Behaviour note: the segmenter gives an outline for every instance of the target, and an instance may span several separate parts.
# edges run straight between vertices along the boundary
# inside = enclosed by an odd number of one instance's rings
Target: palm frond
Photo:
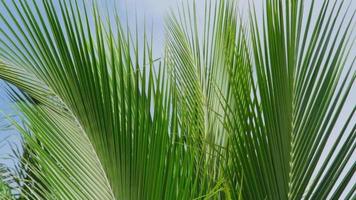
[[[213,185],[221,181],[224,158],[220,155],[224,155],[228,136],[224,130],[224,126],[223,119],[225,115],[225,106],[221,100],[221,96],[226,97],[230,86],[226,80],[231,69],[230,67],[234,61],[232,56],[235,52],[235,46],[241,35],[237,33],[237,16],[235,8],[236,3],[233,1],[207,1],[196,6],[195,0],[193,4],[183,3],[179,10],[170,15],[167,21],[167,56],[170,62],[170,78],[177,93],[179,101],[177,105],[180,109],[180,116],[182,131],[189,132],[193,140],[196,140],[201,145],[196,147],[201,153],[202,164],[213,178],[211,184]],[[203,13],[197,11],[197,6],[204,7]],[[204,19],[202,23],[197,19],[202,18],[201,14],[203,14]]]
[[[344,106],[355,80],[354,58],[350,53],[355,38],[350,34],[355,11],[349,17],[345,1],[324,1],[320,10],[316,9],[316,2],[312,0],[310,9],[306,9],[305,1],[277,1],[269,0],[263,6],[262,19],[257,16],[254,6],[250,13],[250,40],[251,58],[254,72],[250,76],[254,83],[247,90],[252,90],[252,96],[235,102],[240,106],[232,112],[230,124],[242,128],[237,133],[231,149],[234,165],[234,169],[243,171],[243,180],[249,180],[241,183],[243,197],[250,199],[263,199],[267,198],[278,199],[323,199],[332,197],[338,199],[350,181],[355,168],[346,168],[355,147],[355,126],[350,122],[356,109],[352,109],[347,113],[350,117],[344,121],[344,128],[335,130],[335,123],[339,119],[341,110]],[[327,159],[320,159],[323,152],[327,152]],[[325,147],[328,141],[332,143],[332,148]],[[345,169],[347,173],[346,177],[340,175]],[[312,20],[316,21],[315,25],[310,25]],[[336,136],[331,133],[338,130]],[[341,143],[342,137],[347,139]],[[334,151],[338,147],[342,148],[338,151]],[[345,77],[341,72],[347,72]],[[352,62],[345,62],[351,58]]]
[[[22,196],[26,199],[288,199],[325,199],[354,198],[355,186],[347,191],[346,187],[352,185],[355,169],[352,157],[355,151],[355,106],[346,111],[346,120],[342,120],[341,114],[354,89],[356,75],[353,51],[355,39],[354,30],[355,12],[348,3],[353,1],[325,0],[319,8],[316,1],[290,1],[268,0],[256,6],[251,2],[247,24],[237,10],[237,2],[227,0],[184,3],[169,15],[166,22],[167,38],[164,56],[158,60],[153,58],[153,45],[145,32],[141,38],[122,26],[117,13],[104,15],[95,1],[12,0],[8,2],[2,0],[0,4],[3,8],[0,15],[0,78],[20,88],[9,92],[23,116],[24,126],[14,119],[13,123],[24,138],[26,150],[20,165],[27,169],[23,183]],[[204,12],[199,13],[197,8],[202,5]]]
[[[124,33],[118,20],[109,21],[109,27],[105,27],[103,19],[95,4],[91,6],[84,2],[62,1],[43,1],[11,1],[16,13],[11,12],[8,4],[1,2],[13,24],[8,23],[3,13],[0,15],[9,31],[2,31],[2,36],[1,57],[3,61],[0,76],[39,100],[41,104],[35,107],[27,103],[18,105],[26,118],[31,133],[29,136],[20,126],[16,127],[26,136],[26,143],[33,149],[40,171],[33,170],[39,180],[50,188],[36,187],[38,195],[50,198],[88,199],[86,198],[149,199],[188,199],[204,195],[209,186],[199,183],[203,180],[209,178],[207,174],[202,173],[196,159],[196,149],[185,147],[195,145],[184,140],[189,137],[178,133],[178,119],[172,106],[176,101],[166,80],[164,67],[166,62],[161,62],[158,71],[154,71],[155,66],[152,56],[152,50],[145,37],[141,60],[137,44],[131,45],[131,35]]]

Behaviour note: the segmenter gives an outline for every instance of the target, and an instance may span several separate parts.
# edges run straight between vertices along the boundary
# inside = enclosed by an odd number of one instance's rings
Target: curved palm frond
[[[143,199],[189,199],[205,195],[210,187],[200,180],[210,179],[208,174],[202,172],[196,160],[197,151],[186,146],[195,146],[191,142],[187,144],[185,133],[181,133],[178,127],[178,119],[172,106],[176,101],[166,80],[164,68],[165,62],[161,62],[159,70],[154,72],[155,64],[152,57],[152,50],[145,38],[142,54],[143,59],[139,61],[138,43],[130,45],[131,36],[123,32],[120,23],[116,19],[106,27],[97,7],[93,4],[91,12],[88,8],[89,4],[83,2],[63,1],[12,1],[11,6],[16,10],[12,13],[9,5],[1,1],[8,13],[1,13],[0,17],[8,30],[1,29],[1,58],[3,62],[0,69],[1,77],[23,90],[38,101],[38,105],[27,103],[20,103],[19,108],[25,117],[30,135],[20,126],[16,126],[25,137],[26,143],[34,152],[33,157],[41,170],[32,169],[37,180],[49,187],[36,186],[30,190],[39,196],[35,198],[94,199]],[[13,98],[20,98],[15,94]]]
[[[203,2],[203,16],[197,10],[200,2],[178,6],[178,11],[169,16],[166,23],[167,37],[165,53],[163,59],[153,60],[152,45],[144,32],[143,39],[131,35],[129,29],[121,26],[118,14],[103,16],[98,6],[84,1],[12,0],[7,3],[3,0],[0,4],[4,9],[0,14],[0,21],[5,25],[0,28],[0,78],[18,87],[24,94],[15,90],[10,92],[24,118],[24,126],[12,121],[24,137],[26,151],[21,162],[27,170],[23,183],[22,197],[26,199],[288,199],[325,199],[354,198],[356,187],[346,190],[352,183],[356,168],[352,157],[356,146],[355,106],[348,110],[346,119],[342,121],[341,112],[354,89],[356,74],[355,68],[354,43],[355,10],[349,10],[348,0],[325,0],[319,9],[316,1],[291,1],[267,0],[259,7],[250,4],[247,26],[237,11],[237,2],[228,0]]]

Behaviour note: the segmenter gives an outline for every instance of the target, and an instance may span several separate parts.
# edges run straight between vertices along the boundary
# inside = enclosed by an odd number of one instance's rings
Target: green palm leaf
[[[23,137],[25,152],[20,160],[23,173],[21,196],[26,199],[288,199],[338,199],[342,196],[350,199],[355,196],[355,186],[347,192],[346,187],[351,185],[355,170],[352,156],[355,150],[355,105],[347,113],[347,118],[341,122],[341,113],[353,90],[356,74],[354,66],[355,56],[351,54],[355,38],[353,30],[355,13],[345,1],[324,1],[319,9],[316,2],[267,0],[261,6],[261,13],[254,4],[249,6],[247,25],[237,9],[237,2],[231,0],[184,3],[166,19],[167,38],[164,56],[154,60],[152,41],[148,41],[146,34],[132,36],[128,27],[122,27],[116,10],[113,17],[103,15],[97,4],[83,1],[52,1],[48,0],[14,1],[7,3],[3,0],[0,4],[4,9],[0,14],[0,20],[4,25],[0,30],[0,78],[16,86],[20,91],[14,90],[9,92],[22,116],[23,125],[16,120],[12,121]],[[200,5],[203,9],[202,17],[198,11]],[[341,128],[337,128],[336,123],[342,123]]]
[[[194,146],[192,142],[185,141],[186,134],[178,129],[178,119],[172,106],[176,101],[166,80],[164,68],[166,62],[160,62],[158,71],[153,70],[156,65],[153,61],[151,48],[145,38],[142,54],[143,59],[140,61],[138,46],[130,44],[131,36],[123,33],[119,20],[105,28],[103,20],[95,4],[89,12],[88,4],[69,1],[60,1],[56,3],[50,1],[14,2],[10,5],[16,9],[15,13],[7,12],[14,24],[5,23],[10,31],[2,31],[2,41],[1,52],[3,63],[1,67],[1,77],[17,86],[39,102],[38,106],[28,103],[18,105],[25,117],[26,125],[30,130],[29,134],[19,126],[17,127],[25,137],[26,143],[34,153],[36,164],[40,166],[40,170],[33,169],[36,180],[40,180],[41,184],[32,189],[32,193],[38,193],[37,197],[67,199],[160,199],[188,199],[205,195],[209,186],[203,183],[210,177],[201,171],[195,155],[202,154],[191,147],[187,149],[185,145]],[[8,12],[10,6],[3,2],[2,4]],[[83,8],[84,14],[79,11],[79,7]],[[21,95],[14,95],[15,100]],[[4,13],[0,18],[5,19]],[[18,33],[15,29],[22,29]]]
[[[250,13],[250,46],[254,73],[250,75],[254,83],[247,89],[235,89],[234,100],[238,107],[232,107],[229,123],[236,135],[233,138],[230,152],[233,159],[232,171],[242,170],[243,173],[232,180],[233,186],[241,186],[243,198],[252,199],[310,199],[339,198],[355,171],[354,164],[350,169],[345,167],[355,149],[355,127],[350,120],[354,116],[355,108],[348,112],[349,118],[344,123],[344,128],[340,129],[335,140],[332,135],[337,120],[354,83],[355,77],[354,62],[347,64],[346,59],[354,59],[350,54],[351,43],[355,40],[351,34],[351,27],[354,16],[344,18],[350,12],[340,13],[346,6],[343,1],[324,1],[322,8],[318,10],[314,8],[316,2],[312,0],[310,9],[305,10],[304,1],[288,1],[284,2],[271,0],[264,4],[262,18],[258,18],[254,9]],[[312,14],[316,12],[316,25],[311,25]],[[252,89],[252,100],[249,93],[242,95],[237,93]],[[320,159],[322,152],[327,152],[327,159]],[[327,141],[332,142],[332,148],[326,148]],[[341,75],[341,71],[347,71],[346,77]],[[341,172],[346,170],[347,176],[341,176]],[[342,137],[347,139],[344,143],[340,142]],[[347,196],[353,195],[353,188]],[[341,151],[334,151],[339,146]],[[239,180],[249,180],[240,183]],[[336,25],[337,20],[341,21]],[[331,190],[337,188],[335,192]]]
[[[194,4],[191,12],[189,7],[179,15],[180,21],[173,18],[169,23],[169,46],[172,51],[171,56],[175,66],[174,77],[181,91],[188,92],[183,96],[189,101],[185,104],[194,108],[189,110],[194,112],[192,118],[198,120],[196,116],[208,116],[203,114],[204,106],[214,110],[214,105],[204,104],[211,96],[203,90],[213,85],[217,87],[223,99],[222,104],[224,112],[220,113],[226,122],[225,129],[229,134],[227,179],[229,179],[232,196],[236,199],[240,197],[250,199],[300,199],[304,195],[308,198],[325,198],[329,195],[338,198],[354,174],[354,167],[347,169],[345,167],[354,151],[354,128],[351,121],[355,109],[349,112],[349,117],[329,152],[326,160],[318,160],[325,149],[326,142],[331,139],[331,133],[354,83],[355,71],[351,69],[354,63],[346,64],[352,46],[348,45],[355,38],[350,38],[350,30],[354,16],[346,18],[339,12],[345,7],[343,2],[333,2],[325,1],[321,10],[317,12],[317,22],[313,27],[309,24],[315,9],[305,10],[303,1],[283,2],[270,0],[264,4],[262,18],[257,18],[253,8],[250,14],[249,38],[244,32],[232,31],[236,29],[236,19],[230,15],[231,5],[220,2],[214,9],[221,11],[215,15],[220,21],[210,22],[209,17],[205,17],[204,26],[211,26],[213,31],[204,29],[203,35],[209,35],[210,31],[218,36],[222,33],[226,34],[222,38],[228,41],[230,45],[226,45],[217,37],[209,40],[199,38]],[[225,60],[227,63],[213,63],[213,67],[226,76],[215,77],[214,71],[202,55],[209,55],[208,59]],[[206,46],[208,51],[219,52],[227,58],[222,59],[216,53],[206,54],[200,52],[201,46]],[[202,117],[201,124],[206,121],[216,127],[218,123],[210,121],[206,118]],[[348,174],[337,182],[344,167]],[[227,94],[223,83],[229,80]],[[335,147],[343,145],[340,151],[335,153]],[[341,71],[347,71],[347,77],[341,76]],[[346,137],[346,142],[340,144],[341,137]],[[219,131],[213,130],[211,135],[219,135]],[[223,53],[233,52],[230,58]],[[206,77],[213,77],[210,85]],[[335,194],[330,193],[333,188],[337,188]],[[336,20],[341,20],[336,30]],[[341,159],[328,160],[334,156]],[[206,16],[212,15],[205,10]],[[321,169],[316,168],[319,162]],[[242,25],[241,30],[247,30]],[[324,16],[329,12],[331,16]],[[208,73],[201,73],[204,69]],[[195,111],[200,107],[202,111]],[[313,173],[317,174],[314,180]],[[353,189],[349,195],[353,195]],[[233,37],[229,37],[230,32]]]

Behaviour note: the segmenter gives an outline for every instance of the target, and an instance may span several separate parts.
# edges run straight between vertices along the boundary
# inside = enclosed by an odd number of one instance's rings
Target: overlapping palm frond
[[[275,1],[271,0],[264,3],[262,15],[257,14],[254,7],[250,13],[250,37],[251,61],[254,72],[249,76],[254,83],[245,89],[235,91],[233,95],[238,107],[232,109],[229,122],[236,134],[233,138],[230,151],[233,162],[233,171],[242,171],[233,182],[237,186],[236,190],[241,189],[243,198],[252,199],[325,199],[329,198],[338,199],[342,193],[349,197],[354,196],[355,188],[345,192],[346,185],[352,184],[351,178],[356,171],[351,156],[354,152],[355,146],[355,124],[351,122],[354,117],[355,107],[351,108],[347,113],[349,117],[342,123],[343,128],[336,129],[335,125],[345,104],[345,100],[350,97],[350,92],[355,82],[355,56],[349,53],[355,40],[352,30],[354,23],[354,11],[348,11],[346,1],[323,1],[322,7],[318,10],[316,0],[309,3],[305,1]],[[320,159],[324,151],[327,155],[325,159]],[[327,141],[331,143],[331,148],[326,146]],[[252,91],[243,95],[242,91]],[[352,166],[346,167],[350,161]],[[345,176],[340,175],[346,172]]]
[[[341,113],[354,88],[355,78],[355,56],[351,54],[355,39],[354,30],[355,10],[347,10],[349,1],[325,0],[319,9],[315,1],[292,1],[268,0],[257,6],[251,4],[246,20],[238,13],[237,2],[230,0],[184,3],[168,17],[166,22],[167,38],[164,57],[154,60],[152,45],[145,32],[140,39],[138,33],[133,37],[128,29],[121,26],[118,15],[103,15],[97,4],[85,1],[19,0],[1,1],[0,5],[4,8],[0,15],[0,21],[5,25],[0,27],[0,78],[21,89],[9,92],[23,116],[23,124],[12,121],[23,137],[25,151],[19,165],[22,170],[20,196],[25,199],[325,199],[354,198],[356,187],[346,190],[351,184],[356,169],[352,156],[355,151],[355,106],[347,112],[347,120],[341,120]],[[203,6],[203,13],[198,12],[198,6]]]
[[[220,182],[223,177],[222,170],[226,162],[224,157],[228,136],[224,128],[225,105],[221,99],[226,97],[231,85],[226,80],[231,69],[230,66],[234,63],[235,46],[242,34],[238,34],[237,14],[235,9],[236,1],[208,1],[204,3],[198,1],[198,6],[204,6],[204,12],[199,14],[196,4],[183,3],[180,10],[176,11],[168,18],[167,25],[167,55],[171,63],[171,79],[174,86],[178,92],[179,100],[178,105],[181,109],[182,125],[182,131],[191,132],[192,138],[200,142],[200,146],[195,146],[203,152],[202,159],[208,161],[205,170],[209,172],[213,178],[213,183]],[[202,13],[204,18],[203,24],[199,19]],[[219,194],[226,197],[226,194]]]
[[[352,162],[351,156],[354,152],[355,144],[355,127],[352,123],[355,108],[348,112],[349,117],[343,128],[335,129],[335,124],[353,85],[355,77],[354,58],[349,54],[355,39],[351,29],[355,11],[349,12],[344,1],[324,1],[321,10],[315,8],[316,1],[312,1],[310,10],[306,7],[304,1],[276,1],[270,0],[262,5],[263,14],[257,16],[254,7],[250,8],[250,28],[238,27],[248,33],[236,31],[237,22],[227,9],[218,14],[222,20],[209,23],[209,17],[205,17],[205,25],[210,23],[213,30],[205,30],[203,34],[209,35],[210,31],[218,36],[222,33],[228,45],[217,38],[210,40],[200,40],[198,36],[196,14],[188,9],[180,15],[181,23],[174,19],[169,24],[169,43],[175,63],[175,76],[180,80],[177,84],[186,95],[188,106],[192,106],[193,118],[199,119],[195,109],[206,106],[213,111],[220,110],[212,105],[204,104],[210,96],[201,91],[215,85],[221,93],[223,112],[218,113],[223,116],[225,131],[229,135],[226,172],[230,185],[230,192],[234,199],[242,198],[253,199],[299,199],[303,197],[310,198],[339,198],[350,181],[355,171],[354,165],[347,169],[346,164]],[[206,58],[213,60],[221,58],[217,54],[201,53],[200,41],[212,52],[218,52],[225,57],[224,62],[213,62],[212,68],[199,54],[210,55]],[[226,76],[214,77],[214,68]],[[217,127],[217,123],[202,117],[210,125]],[[340,132],[333,142],[332,130]],[[331,149],[324,148],[328,140],[333,144]],[[326,151],[328,154],[326,159],[320,159],[321,154]],[[213,82],[204,81],[205,75],[212,78]],[[212,135],[219,135],[218,131],[212,129]],[[208,72],[201,75],[201,67]],[[345,195],[352,196],[354,189]],[[223,86],[228,81],[228,90]],[[340,177],[342,172],[346,172],[346,176]],[[341,150],[334,152],[338,145]],[[311,26],[311,20],[317,21]],[[340,142],[343,136],[346,142]],[[351,58],[351,63],[345,61]],[[341,72],[347,72],[345,77]],[[221,46],[211,44],[223,44]],[[225,7],[223,2],[220,6]],[[216,6],[217,10],[222,7]]]
[[[29,128],[29,134],[19,126],[31,151],[38,167],[33,167],[34,177],[42,183],[32,188],[30,193],[39,194],[34,198],[85,199],[160,199],[187,199],[199,197],[211,191],[204,181],[210,177],[201,170],[195,156],[197,151],[186,146],[194,146],[193,142],[188,142],[184,139],[189,137],[179,130],[176,109],[171,107],[175,102],[173,90],[168,86],[164,68],[165,62],[161,61],[158,72],[153,70],[157,64],[153,62],[152,49],[148,45],[148,41],[144,39],[143,51],[139,51],[137,42],[132,45],[130,41],[136,39],[124,33],[118,19],[108,21],[109,27],[104,26],[104,20],[96,6],[82,2],[64,1],[14,1],[9,5],[3,1],[2,5],[8,11],[0,15],[8,30],[2,30],[1,45],[1,77],[18,87],[40,103],[34,105],[30,102],[19,104],[19,109],[25,116],[26,124]],[[10,7],[15,8],[15,13],[10,11]]]

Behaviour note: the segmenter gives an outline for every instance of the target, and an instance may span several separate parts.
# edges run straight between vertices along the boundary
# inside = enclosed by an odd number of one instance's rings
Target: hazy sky
[[[153,23],[153,28],[154,42],[157,53],[160,50],[164,41],[164,19],[166,15],[173,11],[177,9],[178,0],[109,0],[101,2],[106,2],[110,6],[114,5],[113,2],[115,1],[120,11],[121,18],[125,21],[127,15],[129,19],[129,24],[132,25],[131,28],[134,28],[135,16],[137,16],[138,25],[138,31],[141,32],[143,31],[144,20],[149,27]],[[353,84],[353,86],[350,97],[347,101],[346,105],[342,114],[341,113],[342,118],[339,120],[338,127],[333,135],[337,134],[337,129],[339,129],[342,122],[346,118],[345,114],[350,112],[351,109],[355,107],[356,103],[356,84]],[[10,105],[8,100],[5,96],[4,89],[4,84],[0,82],[0,111],[8,114],[11,113]],[[12,135],[8,141],[18,141],[18,137],[16,136],[15,131],[0,131],[0,141],[7,136]],[[9,145],[2,146],[2,143],[0,143],[0,155],[10,151]],[[354,0],[352,1],[350,10],[356,10],[356,1]],[[245,11],[246,9],[246,3],[240,3],[240,10]],[[351,55],[356,55],[356,49],[354,45]],[[356,158],[354,155],[350,163],[356,163]],[[353,117],[353,124],[356,124],[356,117]],[[352,71],[355,72],[356,67],[354,65]],[[202,11],[204,9],[198,7],[198,10]],[[356,176],[353,177],[354,182],[356,182]],[[322,1],[323,0],[318,0],[320,6]],[[247,2],[247,0],[241,0],[241,2]],[[4,9],[0,7],[0,13]],[[352,24],[355,26],[356,22]],[[0,119],[0,126],[2,123]],[[0,23],[0,28],[2,26]],[[0,162],[2,160],[0,157]]]

